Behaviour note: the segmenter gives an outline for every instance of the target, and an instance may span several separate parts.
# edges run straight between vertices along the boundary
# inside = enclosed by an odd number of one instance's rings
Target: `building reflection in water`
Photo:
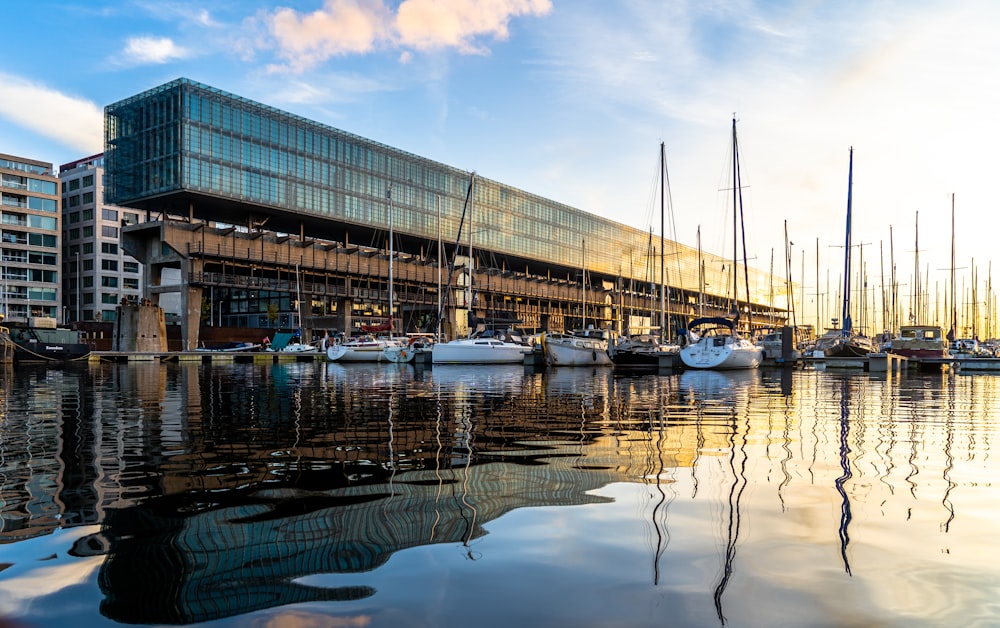
[[[730,586],[742,563],[737,551],[745,544],[748,493],[772,493],[777,509],[760,517],[786,516],[832,490],[840,504],[840,524],[809,529],[818,547],[835,544],[844,570],[851,574],[852,505],[863,507],[862,521],[929,507],[917,492],[936,494],[944,532],[962,515],[953,501],[957,457],[967,460],[989,453],[989,443],[975,439],[973,422],[991,408],[958,408],[953,400],[996,399],[996,389],[968,392],[982,381],[925,378],[888,382],[855,375],[799,375],[762,371],[727,373],[694,370],[678,375],[616,375],[613,369],[557,369],[535,374],[518,365],[415,368],[411,365],[269,364],[106,364],[68,369],[20,369],[5,374],[1,454],[2,544],[16,543],[68,527],[100,525],[99,532],[81,537],[72,548],[76,556],[104,556],[98,577],[103,615],[125,623],[194,623],[295,603],[359,600],[377,593],[363,581],[329,586],[308,585],[305,577],[320,574],[360,574],[379,569],[398,551],[431,544],[456,544],[471,559],[479,559],[486,525],[519,508],[608,504],[600,489],[621,483],[648,487],[638,508],[647,524],[652,586],[661,586],[675,536],[670,512],[702,501],[713,505],[703,528],[718,539],[718,570],[710,596],[719,623],[726,623]],[[942,413],[929,416],[921,409],[952,399]],[[927,449],[940,445],[943,457],[928,457]]]

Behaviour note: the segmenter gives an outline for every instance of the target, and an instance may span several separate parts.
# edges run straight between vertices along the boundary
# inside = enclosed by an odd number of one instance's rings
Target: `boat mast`
[[[954,192],[951,201],[951,267],[950,272],[951,294],[951,310],[950,333],[952,338],[957,338],[957,317],[956,296],[955,273],[956,268],[955,251],[955,215]]]
[[[471,322],[473,313],[473,306],[472,302],[473,294],[473,289],[472,285],[473,281],[473,224],[475,187],[475,173],[472,173],[470,180],[469,223],[468,256],[468,275],[466,283],[466,295],[467,317],[468,337],[472,337],[473,329],[469,323]]]
[[[737,251],[737,214],[738,200],[737,161],[737,148],[736,119],[734,114],[732,122],[732,149],[733,203],[733,225],[734,229],[733,252],[733,265],[731,273],[733,277],[733,301],[736,323],[738,326],[739,318],[738,291],[738,279],[736,271]]]
[[[585,246],[585,239],[582,239],[581,244],[581,272],[582,294],[582,300],[581,304],[582,310],[582,322],[581,329],[586,329],[586,269]]]
[[[704,263],[702,259],[701,236],[700,225],[698,225],[697,232],[698,271],[698,316],[703,317],[704,295],[704,284],[705,278],[704,267]]]
[[[389,183],[386,192],[386,196],[388,203],[388,228],[389,234],[388,238],[389,256],[389,276],[388,285],[389,337],[393,338],[393,317],[394,313],[393,309],[394,301],[394,276],[393,265],[394,252],[393,231],[393,209],[391,197],[392,183]]]
[[[850,313],[851,280],[850,269],[851,247],[852,209],[853,158],[853,147],[849,147],[849,174],[847,204],[846,233],[844,271],[844,289],[842,305],[841,330],[842,335],[846,337],[850,335],[852,328],[852,323]]]
[[[665,272],[665,221],[664,223],[665,209],[666,171],[665,148],[665,144],[661,141],[660,150],[661,210],[660,283],[660,295],[661,299],[660,308],[660,337],[661,343],[664,342],[667,336],[666,291],[667,290]]]
[[[441,342],[441,326],[442,296],[442,253],[443,249],[442,238],[441,203],[440,193],[437,196],[437,229],[438,243],[437,260],[438,264],[437,283],[438,305],[438,313],[435,330],[435,341]]]
[[[921,307],[920,298],[920,281],[919,258],[919,211],[916,211],[915,216],[914,275],[914,284],[913,295],[911,299],[910,323],[914,324],[917,322]]]

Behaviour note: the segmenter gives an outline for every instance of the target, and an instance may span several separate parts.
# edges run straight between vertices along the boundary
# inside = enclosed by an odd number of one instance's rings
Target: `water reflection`
[[[1000,574],[990,540],[998,509],[993,479],[1000,467],[989,450],[997,435],[998,378],[948,375],[903,376],[807,371],[686,372],[678,375],[618,374],[612,369],[558,369],[537,373],[518,365],[495,367],[293,363],[209,365],[105,365],[0,372],[2,395],[0,575],[0,615],[41,625],[72,619],[66,613],[37,614],[75,588],[30,589],[43,567],[88,566],[76,582],[92,582],[91,614],[126,623],[155,624],[226,620],[238,624],[285,607],[372,625],[394,625],[403,615],[445,625],[473,619],[486,626],[525,622],[524,609],[568,623],[797,624],[808,606],[817,625],[971,621],[988,616]],[[579,604],[579,591],[593,591],[603,605]],[[460,548],[461,564],[434,548]],[[447,576],[448,588],[424,589]],[[934,593],[947,581],[949,598]]]

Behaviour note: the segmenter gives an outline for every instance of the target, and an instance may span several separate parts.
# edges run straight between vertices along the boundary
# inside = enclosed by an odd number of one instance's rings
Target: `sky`
[[[902,301],[909,298],[917,265],[930,299],[944,298],[952,271],[952,206],[955,218],[955,274],[961,303],[970,300],[974,273],[983,303],[1000,226],[994,191],[1000,141],[999,3],[988,0],[779,1],[727,0],[197,0],[5,0],[9,21],[0,42],[0,152],[61,164],[103,151],[103,106],[182,76],[659,235],[658,158],[664,143],[670,185],[666,237],[697,247],[725,256],[731,255],[730,135],[734,116],[739,138],[747,251],[751,266],[784,275],[785,230],[791,249],[791,276],[805,295],[834,295],[843,269],[846,237],[849,151],[853,147],[852,234],[854,272],[863,267],[872,291],[886,284],[894,262]]]

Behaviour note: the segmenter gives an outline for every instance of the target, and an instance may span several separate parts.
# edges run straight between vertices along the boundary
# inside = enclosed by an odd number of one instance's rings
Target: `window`
[[[102,209],[102,220],[117,222],[118,220],[118,211],[111,209],[104,208],[106,209]]]
[[[104,225],[106,226],[102,226],[102,236],[112,238],[118,238],[118,228],[110,226]]]
[[[83,267],[84,271],[92,271],[94,268],[94,263],[93,259],[84,259],[83,262]]]
[[[81,213],[81,219],[84,221],[88,221],[93,219],[94,215],[94,209],[83,209]]]
[[[94,184],[94,175],[85,175],[82,179],[82,187],[92,187]]]
[[[109,271],[118,271],[118,264],[117,260],[109,259],[102,259],[102,270]]]
[[[78,212],[72,212],[68,214],[68,222],[71,223],[78,223],[80,220],[80,213]]]
[[[30,209],[49,212],[54,212],[58,211],[58,202],[53,199],[48,199],[37,197],[28,197],[27,206]]]
[[[83,276],[83,288],[93,288],[94,284],[94,280],[93,276]],[[92,301],[88,301],[85,297],[85,303],[89,303]]]
[[[74,179],[69,181],[69,191],[78,190],[80,186],[80,180],[78,179]]]
[[[126,212],[123,212],[122,225],[129,225],[138,224],[138,214]]]
[[[104,287],[116,288],[118,285],[118,281],[117,277],[109,276],[101,276],[101,286]]]
[[[80,195],[73,195],[69,197],[68,202],[69,207],[78,207],[80,204]]]
[[[123,271],[127,273],[139,273],[139,265],[137,262],[133,262],[125,261],[123,264]]]
[[[28,215],[28,225],[31,227],[49,230],[55,230],[57,226],[55,217],[40,216],[34,215]]]
[[[114,243],[103,242],[101,245],[101,252],[104,254],[117,255],[118,251],[118,245]]]
[[[94,200],[94,194],[91,190],[83,193],[81,198],[83,204],[93,204]]]
[[[126,289],[133,290],[139,290],[139,282],[138,278],[131,278],[127,277],[122,279],[122,287]]]
[[[94,230],[93,226],[84,226],[82,229],[82,234],[84,238],[92,238],[94,234]]]
[[[82,254],[93,254],[94,250],[94,246],[93,242],[85,242],[82,246]]]
[[[56,235],[51,235],[36,233],[28,233],[28,244],[34,246],[39,246],[49,248],[56,248],[58,243],[58,239]]]

